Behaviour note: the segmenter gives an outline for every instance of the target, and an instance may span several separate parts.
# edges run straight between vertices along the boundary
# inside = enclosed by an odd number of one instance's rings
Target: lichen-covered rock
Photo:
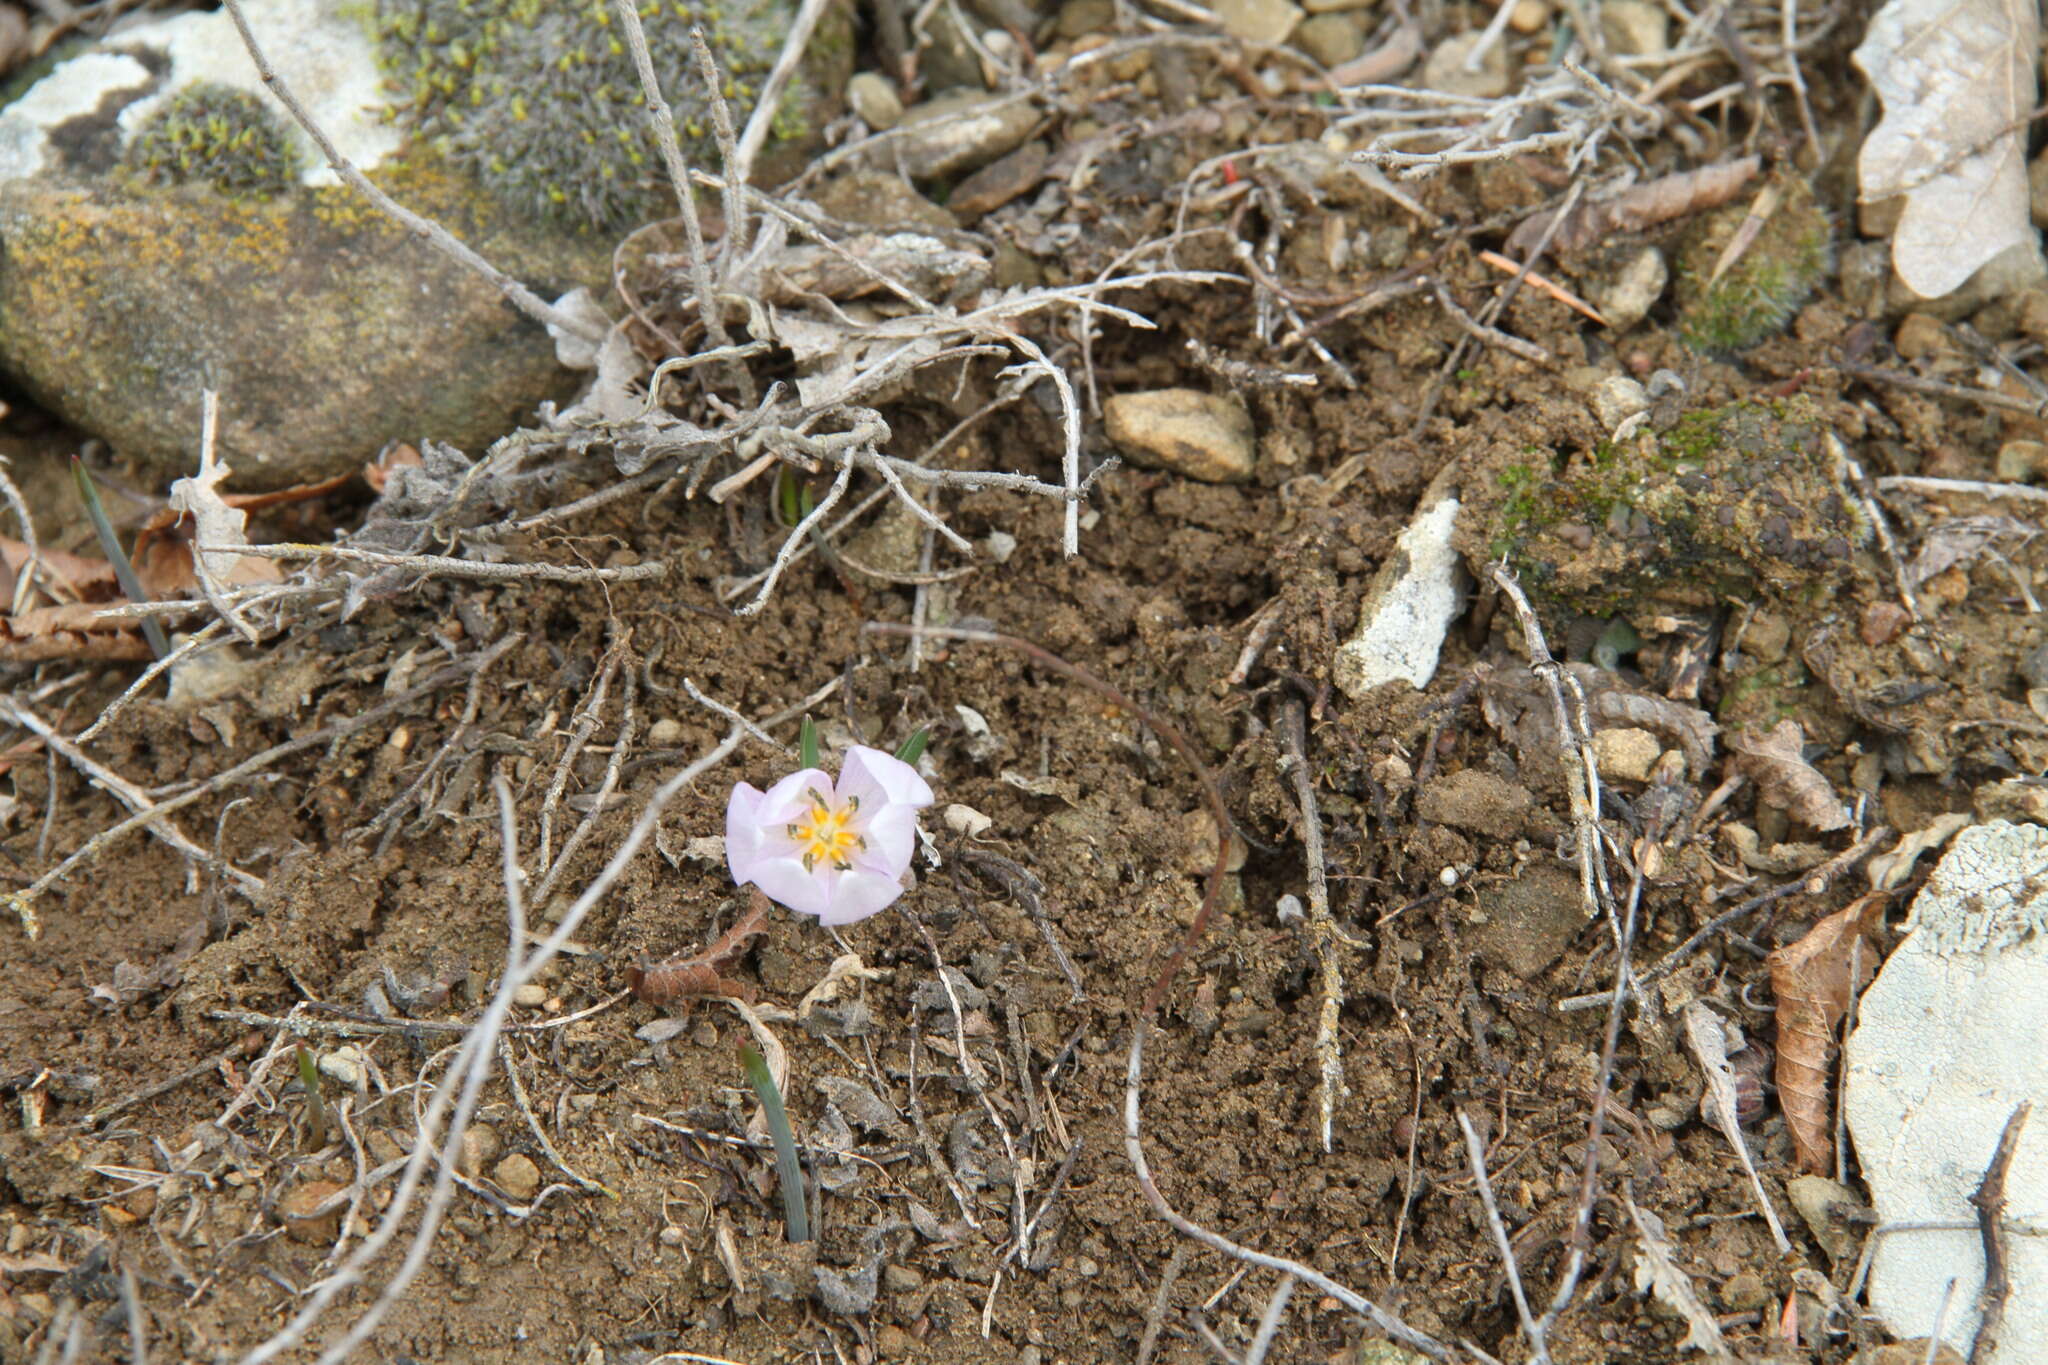
[[[1591,617],[1640,616],[1645,609],[1682,610],[1765,596],[1803,604],[1834,592],[1863,570],[1858,557],[1870,528],[1846,492],[1822,419],[1810,401],[1798,397],[1778,403],[1738,403],[1688,414],[1666,428],[1569,456],[1536,449],[1496,464],[1476,495],[1468,483],[1475,535],[1463,544],[1468,555],[1505,556],[1525,585],[1538,595]]]
[[[223,10],[140,22],[57,64],[0,113],[0,364],[47,407],[167,475],[189,473],[196,459],[201,390],[221,393],[221,453],[243,488],[288,484],[358,468],[390,440],[429,437],[474,449],[514,428],[541,401],[574,391],[550,337],[483,283],[409,235],[345,187],[264,87]],[[606,1],[244,0],[264,53],[346,157],[393,193],[545,297],[609,281],[609,241],[601,230],[668,210],[668,181],[643,122],[640,87]],[[750,79],[779,52],[796,0],[752,0],[741,10],[642,5],[657,66],[688,137],[708,132],[687,33],[701,21],[730,77],[726,93],[744,119]],[[812,44],[816,59],[783,106],[783,128],[799,132],[842,87],[850,52],[844,16],[833,12]]]
[[[575,376],[560,368],[546,331],[507,307],[495,290],[404,232],[344,187],[309,189],[268,201],[231,198],[201,187],[135,191],[113,183],[73,187],[38,179],[0,184],[0,358],[38,400],[128,454],[173,475],[196,466],[202,389],[221,393],[220,450],[242,488],[284,485],[359,468],[389,440],[430,437],[474,449],[514,428],[539,400],[571,392]],[[416,169],[397,179],[402,194],[538,289],[560,291],[601,271],[601,258],[585,244],[521,228],[456,178]]]
[[[642,86],[610,0],[377,0],[375,19],[380,59],[390,75],[398,118],[449,159],[526,212],[616,230],[674,211],[663,159],[646,124]],[[640,0],[638,5],[656,77],[674,112],[687,161],[709,170],[717,165],[710,106],[690,37],[700,26],[722,72],[733,123],[743,125],[796,15],[796,0],[723,0],[719,4]],[[775,134],[784,141],[809,142],[836,109],[851,71],[852,46],[849,15],[835,6],[827,11],[776,113]]]

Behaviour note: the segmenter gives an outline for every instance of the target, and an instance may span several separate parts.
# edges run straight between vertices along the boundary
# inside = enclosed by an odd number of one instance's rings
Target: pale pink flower
[[[837,781],[818,768],[803,769],[776,782],[765,793],[744,782],[734,786],[727,808],[726,849],[731,875],[740,886],[751,883],[776,902],[828,925],[850,924],[884,909],[901,895],[915,845],[918,813],[934,801],[930,788],[911,766],[879,750],[857,745],[849,749]]]

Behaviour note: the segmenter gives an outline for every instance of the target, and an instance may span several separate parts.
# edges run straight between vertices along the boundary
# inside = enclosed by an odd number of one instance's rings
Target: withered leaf
[[[1851,819],[1847,806],[1838,798],[1827,778],[1805,760],[1803,731],[1797,720],[1783,720],[1763,737],[1734,736],[1729,739],[1729,747],[1736,752],[1738,768],[1756,782],[1765,800],[1814,830],[1826,832],[1846,827]]]
[[[1861,197],[1867,202],[1904,195],[1904,209],[1892,241],[1892,261],[1902,281],[1922,298],[1944,297],[2000,252],[2037,240],[2030,217],[2025,145],[2028,114],[2034,105],[2040,21],[2037,0],[1891,0],[1874,16],[1854,57],[1884,104],[1884,117],[1863,142],[1858,162]]]
[[[1884,897],[1874,892],[1816,923],[1798,942],[1775,950],[1767,960],[1777,1005],[1777,1087],[1801,1169],[1816,1174],[1830,1174],[1833,1167],[1833,1143],[1828,1090],[1838,1030],[1851,1000],[1869,980],[1882,956],[1873,938],[1881,924]]]

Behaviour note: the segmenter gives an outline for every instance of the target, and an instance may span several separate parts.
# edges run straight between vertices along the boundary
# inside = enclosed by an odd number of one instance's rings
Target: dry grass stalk
[[[1298,700],[1287,705],[1282,730],[1290,761],[1289,767],[1301,813],[1309,896],[1307,931],[1320,968],[1321,994],[1314,1044],[1320,1078],[1319,1090],[1320,1136],[1323,1151],[1332,1152],[1333,1118],[1343,1086],[1342,1053],[1337,1031],[1344,994],[1338,958],[1338,934],[1329,905],[1326,865],[1319,809],[1314,792],[1314,773],[1306,753],[1304,708]]]

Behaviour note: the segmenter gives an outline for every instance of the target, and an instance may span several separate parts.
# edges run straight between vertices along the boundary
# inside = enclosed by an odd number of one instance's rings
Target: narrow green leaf
[[[929,736],[928,728],[920,727],[897,751],[895,756],[898,760],[914,766],[927,747]]]
[[[741,1043],[739,1054],[750,1083],[763,1107],[776,1153],[778,1176],[784,1208],[787,1238],[792,1242],[810,1241],[810,1230],[803,1178],[796,1151],[794,1137],[781,1096],[762,1054],[750,1043]]]
[[[785,467],[778,472],[777,489],[780,518],[783,525],[793,527],[801,520],[799,483],[792,471]]]
[[[818,734],[814,723],[809,716],[805,715],[802,720],[800,730],[800,764],[805,769],[817,768],[820,764],[820,748]]]
[[[296,1048],[296,1062],[301,1083],[307,1098],[306,1129],[306,1150],[316,1152],[325,1147],[327,1119],[319,1072],[313,1056],[303,1045]]]
[[[111,566],[124,594],[131,602],[142,603],[150,601],[135,573],[99,498],[95,485],[82,461],[75,454],[71,459],[74,480],[95,530],[103,554]],[[159,621],[146,616],[142,621],[143,632],[155,656],[160,659],[170,653],[170,646]]]

